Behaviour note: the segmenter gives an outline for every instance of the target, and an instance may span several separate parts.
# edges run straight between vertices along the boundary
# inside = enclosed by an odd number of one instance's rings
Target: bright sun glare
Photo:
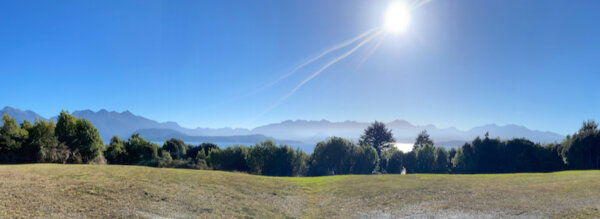
[[[390,5],[387,10],[385,16],[385,27],[388,32],[395,33],[401,33],[405,31],[408,27],[410,23],[411,18],[409,9],[403,4],[399,3],[395,3]]]

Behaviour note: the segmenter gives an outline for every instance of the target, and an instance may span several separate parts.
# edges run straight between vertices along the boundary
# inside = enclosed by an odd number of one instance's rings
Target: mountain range
[[[273,138],[277,143],[294,144],[302,143],[312,144],[332,136],[337,136],[347,138],[356,141],[370,123],[353,121],[333,122],[326,120],[313,121],[305,120],[289,120],[257,127],[252,129],[236,128],[185,128],[174,122],[158,122],[132,113],[128,111],[121,112],[109,111],[103,109],[95,112],[90,110],[73,111],[72,115],[87,119],[95,125],[104,141],[107,142],[112,136],[117,135],[125,139],[134,133],[139,133],[142,137],[159,142],[174,137],[193,142],[222,142],[246,144]],[[489,132],[490,137],[505,139],[524,137],[535,142],[549,143],[561,141],[565,136],[552,132],[533,130],[517,125],[501,125],[491,124],[475,127],[468,130],[460,130],[454,127],[444,128],[439,128],[433,125],[414,125],[404,120],[394,120],[385,124],[392,130],[397,142],[409,143],[414,141],[419,132],[426,130],[437,145],[453,147],[458,146],[477,137]],[[26,111],[10,107],[4,107],[0,113],[6,113],[14,118],[20,123],[24,120],[35,121],[36,118],[47,119],[32,111]],[[57,118],[52,116],[51,121]]]

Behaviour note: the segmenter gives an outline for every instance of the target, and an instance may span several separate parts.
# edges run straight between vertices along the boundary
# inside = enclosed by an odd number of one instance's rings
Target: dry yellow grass
[[[483,217],[600,217],[600,171],[574,171],[540,174],[452,175],[362,175],[318,177],[268,177],[229,172],[150,168],[137,166],[32,164],[28,165],[0,165],[0,217],[68,217],[199,218],[331,218],[430,217],[478,218]]]

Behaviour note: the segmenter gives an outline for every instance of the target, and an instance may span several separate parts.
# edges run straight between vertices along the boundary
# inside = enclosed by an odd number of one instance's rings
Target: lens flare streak
[[[358,70],[366,61],[381,45],[385,39],[387,35],[384,35],[378,40],[374,47],[370,48],[370,49],[367,53],[359,63],[356,68]]]
[[[293,89],[264,111],[256,117],[257,118],[265,114],[280,104],[293,94],[305,84],[324,71],[334,64],[344,59],[355,52],[365,44],[382,34],[382,30],[372,33],[369,37],[362,41],[350,50],[343,54],[335,58],[326,64],[301,82]]]
[[[292,75],[299,70],[304,67],[310,64],[335,51],[346,47],[351,44],[355,43],[355,42],[368,36],[380,28],[374,28],[361,34],[351,39],[334,46],[324,51],[318,55],[297,66],[286,74],[258,89],[243,96],[244,97],[250,96],[258,93],[278,83],[288,77]]]
[[[415,2],[415,4],[408,8],[411,10],[411,11],[417,9],[426,4],[430,2],[432,0],[421,0],[423,1],[418,2],[420,1]]]

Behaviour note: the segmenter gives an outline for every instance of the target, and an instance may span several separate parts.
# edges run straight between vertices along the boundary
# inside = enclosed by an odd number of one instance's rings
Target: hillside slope
[[[36,164],[32,165],[0,165],[0,217],[125,217],[170,218],[211,217],[304,218],[393,217],[409,216],[424,217],[450,217],[469,218],[492,217],[550,217],[555,216],[600,217],[600,171],[577,171],[540,174],[458,175],[361,175],[295,178],[278,178],[226,172],[152,168],[133,166],[103,165],[73,165]]]

